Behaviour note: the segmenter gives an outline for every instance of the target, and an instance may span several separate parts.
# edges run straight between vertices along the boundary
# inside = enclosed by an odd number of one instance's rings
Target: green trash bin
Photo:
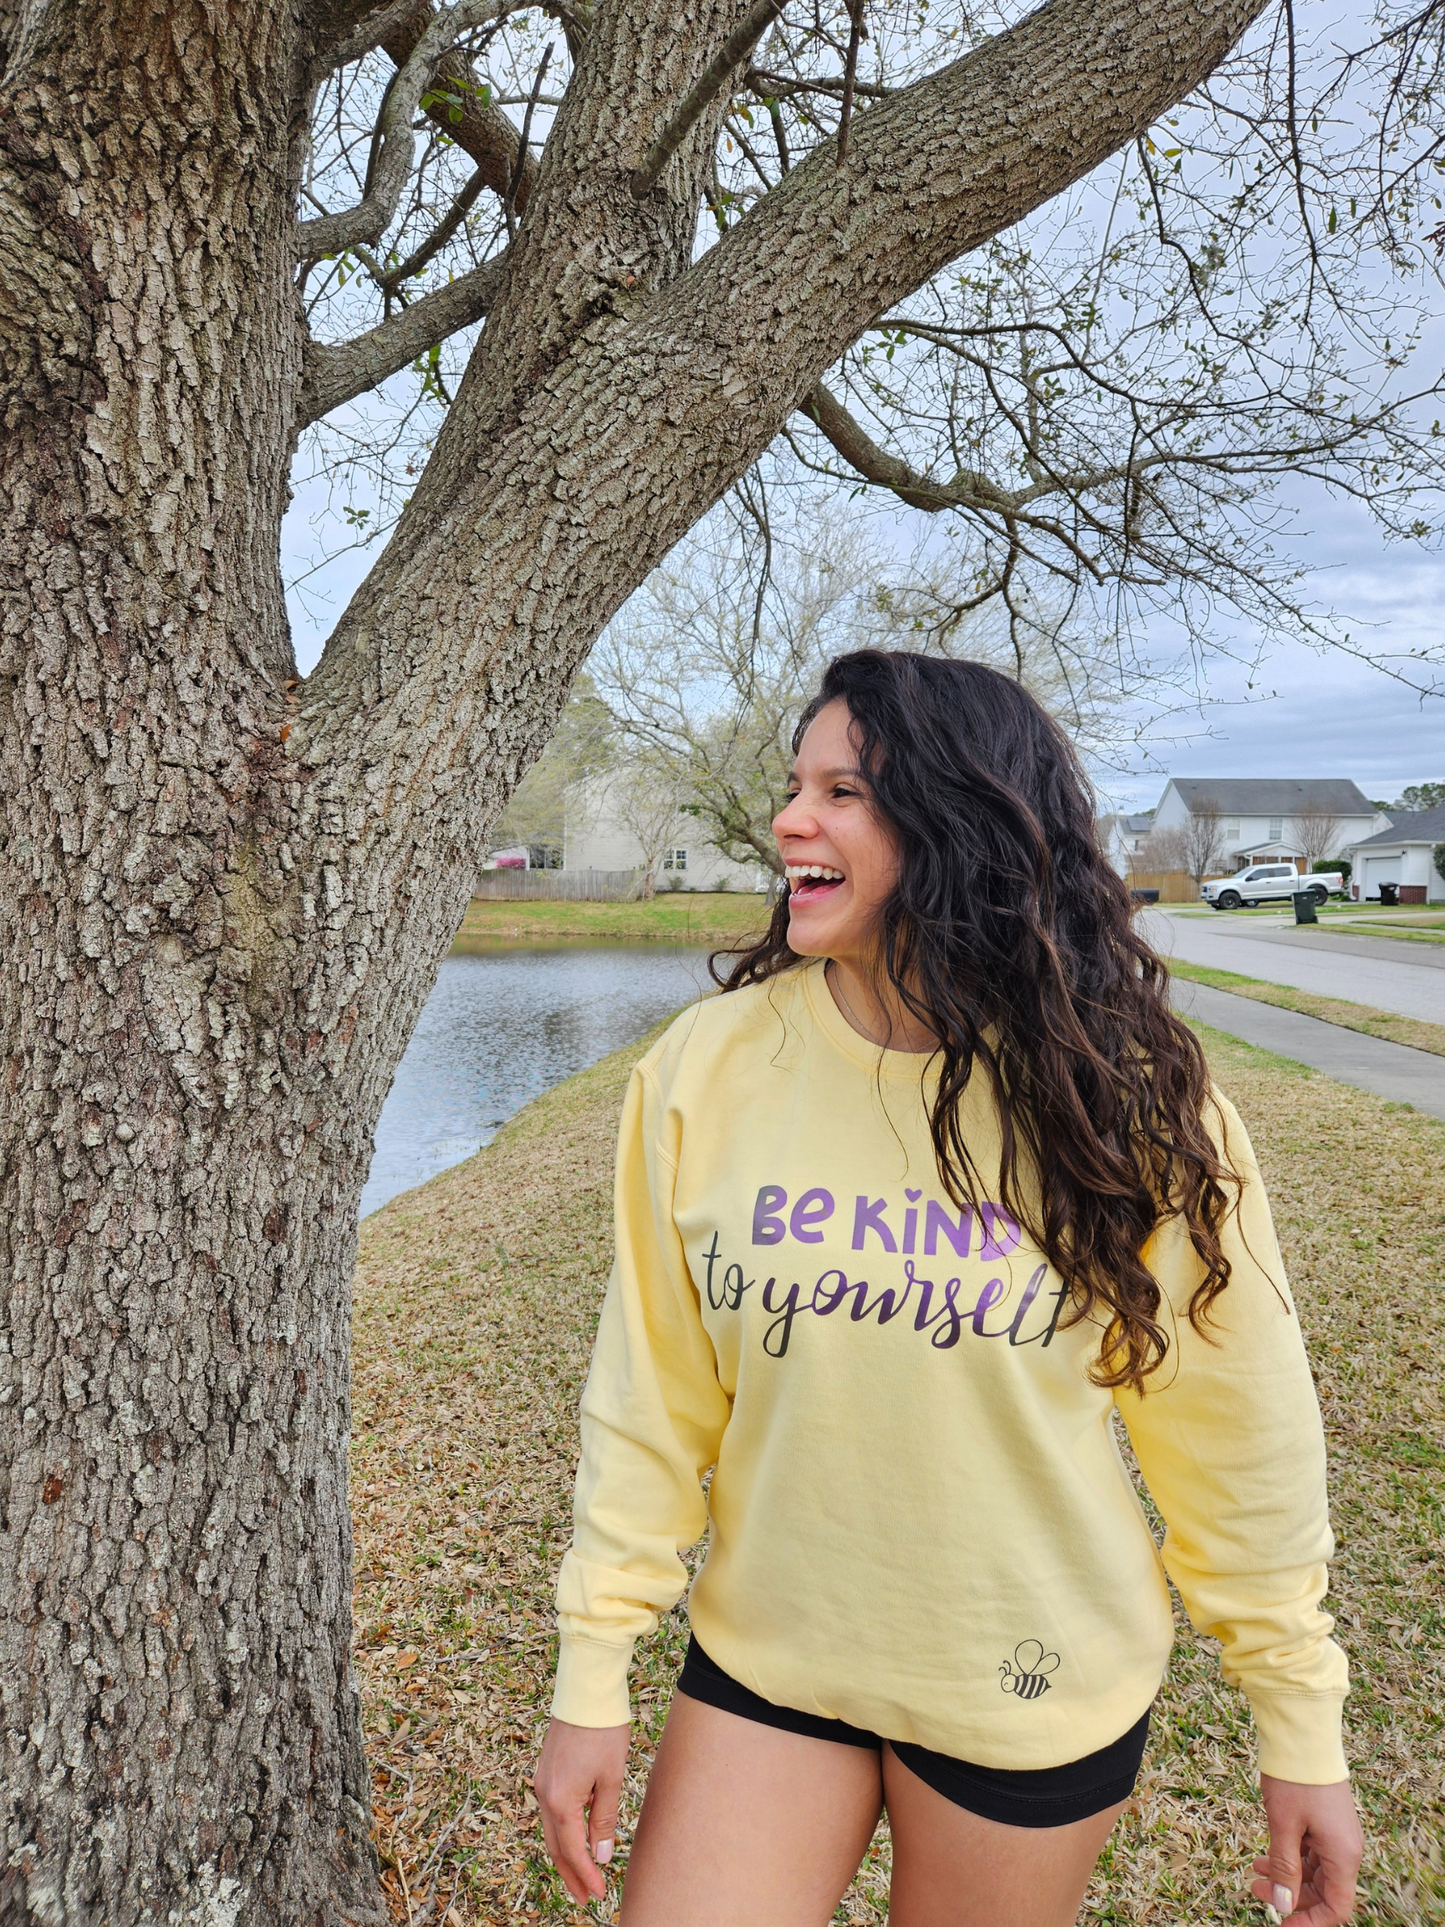
[[[1296,924],[1317,924],[1316,899],[1311,891],[1298,891],[1293,893],[1292,899]]]

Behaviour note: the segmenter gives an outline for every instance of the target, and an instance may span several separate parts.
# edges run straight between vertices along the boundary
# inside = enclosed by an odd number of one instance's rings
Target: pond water
[[[399,1068],[378,1122],[374,1157],[360,1207],[363,1217],[393,1197],[472,1155],[490,1140],[502,1123],[534,1097],[638,1037],[661,1018],[699,996],[708,985],[705,950],[647,945],[508,948],[446,958]]]

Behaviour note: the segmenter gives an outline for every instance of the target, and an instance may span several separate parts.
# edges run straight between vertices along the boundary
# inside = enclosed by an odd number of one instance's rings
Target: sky
[[[1390,802],[1411,782],[1445,779],[1445,696],[1426,699],[1369,664],[1336,651],[1318,653],[1296,642],[1280,642],[1271,651],[1252,691],[1235,665],[1217,659],[1209,675],[1214,702],[1194,715],[1178,715],[1143,739],[1147,752],[1128,774],[1094,770],[1102,801],[1115,809],[1143,810],[1157,804],[1169,777],[1347,777],[1372,798]],[[1333,502],[1321,492],[1300,505],[1301,519],[1289,548],[1311,570],[1314,595],[1340,613],[1355,645],[1368,654],[1438,642],[1445,613],[1445,555],[1418,546],[1387,545],[1363,509]]]

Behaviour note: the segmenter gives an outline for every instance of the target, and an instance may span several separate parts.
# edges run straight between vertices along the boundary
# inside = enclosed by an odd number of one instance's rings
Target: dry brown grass
[[[1203,965],[1171,958],[1169,965],[1170,974],[1278,1007],[1289,1009],[1337,1025],[1445,1057],[1445,1026],[1346,1000],[1337,999]]]
[[[545,1867],[528,1780],[544,1725],[552,1655],[550,1583],[568,1532],[577,1397],[609,1258],[610,1167],[617,1106],[637,1045],[536,1101],[476,1158],[389,1205],[364,1225],[357,1283],[354,1491],[358,1538],[358,1659],[387,1886],[398,1921],[471,1923],[612,1918],[575,1911]],[[1334,1601],[1356,1678],[1347,1721],[1370,1848],[1359,1920],[1368,1927],[1445,1923],[1441,1793],[1445,1780],[1445,1442],[1440,1385],[1445,1319],[1445,1125],[1206,1031],[1219,1079],[1240,1104],[1262,1158],[1317,1372],[1331,1445],[1334,1511],[1340,1540]],[[1242,1874],[1261,1837],[1243,1702],[1219,1682],[1213,1646],[1182,1623],[1139,1792],[1102,1862],[1083,1919],[1139,1927],[1262,1921]],[[640,1735],[627,1811],[633,1814],[686,1632],[675,1612],[640,1657]],[[882,1836],[838,1918],[873,1924],[884,1919],[887,1841]]]

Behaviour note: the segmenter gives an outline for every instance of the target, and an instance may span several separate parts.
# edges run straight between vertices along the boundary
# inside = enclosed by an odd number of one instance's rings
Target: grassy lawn
[[[1343,926],[1356,934],[1398,937],[1406,940],[1445,941],[1445,910],[1440,906],[1406,905],[1393,910],[1379,906],[1333,899],[1317,908],[1320,923]],[[1289,901],[1272,900],[1251,908],[1219,912],[1204,904],[1157,906],[1175,916],[1209,920],[1214,918],[1272,920],[1291,925],[1294,915]]]
[[[1377,919],[1361,920],[1351,924],[1349,934],[1382,936],[1414,943],[1445,943],[1445,920],[1439,920],[1433,925],[1418,924],[1412,925],[1401,922],[1387,922]]]
[[[535,1101],[474,1159],[385,1207],[363,1225],[356,1288],[353,1492],[357,1529],[357,1658],[386,1882],[398,1921],[477,1923],[610,1919],[577,1913],[545,1868],[529,1779],[545,1720],[552,1655],[551,1582],[568,1530],[577,1398],[610,1254],[611,1157],[617,1107],[639,1043]],[[1445,1125],[1205,1030],[1217,1076],[1239,1104],[1261,1156],[1314,1361],[1330,1442],[1338,1553],[1334,1607],[1355,1674],[1347,1728],[1369,1843],[1359,1921],[1369,1927],[1445,1923],[1445,1585],[1445,1422],[1440,1373],[1445,1337]],[[1183,1619],[1139,1791],[1119,1827],[1081,1918],[1095,1927],[1263,1922],[1263,1911],[1245,1896],[1246,1862],[1262,1839],[1242,1700],[1219,1682],[1212,1641],[1194,1636]],[[640,1730],[623,1843],[686,1635],[675,1612],[640,1656]],[[888,1843],[882,1835],[838,1919],[881,1923]]]
[[[1169,966],[1172,975],[1317,1018],[1353,1030],[1445,1056],[1445,1025],[1439,1025],[1345,1000],[1336,999],[1173,958]]]
[[[583,938],[598,942],[654,941],[716,947],[730,945],[763,930],[769,915],[763,897],[751,894],[662,892],[648,902],[624,903],[472,900],[453,946],[454,954],[489,950],[504,944],[539,944]]]

